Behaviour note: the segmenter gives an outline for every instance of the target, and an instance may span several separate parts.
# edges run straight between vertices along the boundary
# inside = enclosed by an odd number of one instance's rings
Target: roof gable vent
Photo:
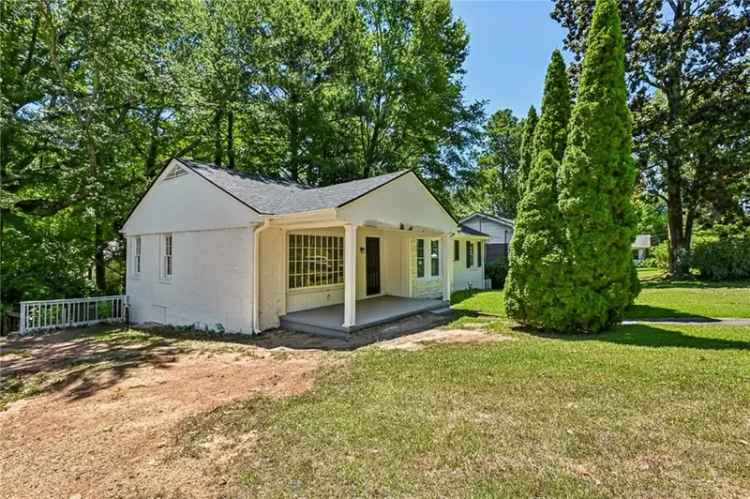
[[[163,180],[165,181],[174,179],[180,176],[185,175],[188,173],[184,169],[179,166],[174,166],[165,176]]]

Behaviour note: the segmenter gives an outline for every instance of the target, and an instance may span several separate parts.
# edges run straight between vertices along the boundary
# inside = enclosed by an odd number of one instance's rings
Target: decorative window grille
[[[344,283],[344,238],[340,236],[295,234],[288,234],[288,289],[296,289],[336,285]]]
[[[163,237],[163,244],[162,267],[162,279],[167,280],[171,280],[173,273],[173,238],[172,234],[165,234]]]
[[[425,244],[424,243],[424,239],[417,239],[417,253],[416,257],[417,271],[417,278],[423,278],[425,274],[424,248]]]
[[[440,259],[439,240],[431,240],[430,243],[431,270],[431,277],[439,276],[440,272]]]

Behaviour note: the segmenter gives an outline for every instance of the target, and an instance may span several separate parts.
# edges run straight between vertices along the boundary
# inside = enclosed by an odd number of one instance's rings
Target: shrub
[[[504,287],[506,278],[508,273],[508,261],[505,259],[501,259],[494,263],[488,264],[485,270],[485,274],[487,278],[491,279],[493,289],[501,289]]]
[[[691,254],[691,266],[697,270],[702,278],[713,280],[750,279],[750,237],[730,237],[716,240],[704,239],[695,242]]]
[[[649,250],[649,257],[646,259],[652,259],[654,266],[662,270],[667,270],[669,267],[669,257],[668,255],[669,251],[668,247],[669,241],[665,240],[653,247]]]

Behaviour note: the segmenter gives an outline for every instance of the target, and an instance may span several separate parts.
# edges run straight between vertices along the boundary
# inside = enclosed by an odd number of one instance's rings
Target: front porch
[[[327,336],[341,337],[355,331],[371,327],[427,311],[446,308],[449,304],[442,300],[399,297],[387,295],[368,299],[356,300],[356,324],[347,327],[343,325],[345,309],[343,303],[289,313],[279,318],[281,328]]]

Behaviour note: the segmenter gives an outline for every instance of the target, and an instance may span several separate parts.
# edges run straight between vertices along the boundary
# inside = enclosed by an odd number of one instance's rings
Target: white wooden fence
[[[20,302],[20,322],[19,333],[24,334],[39,331],[61,328],[82,326],[105,322],[124,322],[126,315],[127,299],[126,295],[108,296],[84,298],[34,301]]]

